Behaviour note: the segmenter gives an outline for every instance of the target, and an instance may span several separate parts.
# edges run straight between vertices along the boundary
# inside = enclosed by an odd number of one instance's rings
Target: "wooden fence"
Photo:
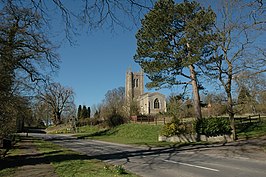
[[[171,118],[169,117],[164,117],[150,116],[146,116],[142,115],[144,116],[131,116],[130,119],[132,123],[148,124],[163,125],[170,122],[171,120]],[[266,116],[262,116],[259,114],[257,115],[251,115],[243,117],[236,117],[234,118],[236,126],[237,125],[241,125],[248,124],[259,123],[263,121],[264,120],[266,120]],[[195,120],[192,118],[185,118],[181,121],[188,122]],[[226,118],[228,118],[227,116]]]
[[[246,117],[235,117],[234,120],[235,118],[235,123],[238,124],[244,124],[257,123],[262,122],[262,118],[260,114],[256,115],[250,115]]]
[[[162,125],[163,123],[163,125],[169,122],[170,122],[170,118],[164,117],[148,116],[144,116],[145,115],[141,116],[131,116],[130,118],[131,122],[135,123],[146,124],[151,124],[160,125],[158,124]]]

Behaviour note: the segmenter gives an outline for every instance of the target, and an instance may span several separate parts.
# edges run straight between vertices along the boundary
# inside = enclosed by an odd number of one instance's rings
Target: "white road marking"
[[[169,160],[164,160],[162,161],[173,163],[182,165],[192,167],[203,169],[212,171],[219,172],[219,170],[215,169],[202,166],[194,165],[186,163],[180,162]]]

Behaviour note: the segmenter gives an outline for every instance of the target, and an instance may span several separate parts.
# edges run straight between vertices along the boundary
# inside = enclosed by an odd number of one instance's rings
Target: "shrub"
[[[176,119],[173,119],[170,123],[166,123],[162,129],[161,134],[161,135],[169,137],[170,136],[177,135],[185,133],[191,133],[192,131],[191,127],[189,123],[183,123],[179,121],[181,120],[174,118]]]
[[[107,120],[105,121],[108,127],[113,128],[111,127],[115,127],[119,125],[123,124],[127,122],[126,120],[127,119],[122,116],[117,114],[114,114],[107,118]]]
[[[231,130],[230,126],[230,122],[228,118],[221,117],[219,118],[205,118],[196,122],[196,132],[203,135],[210,136],[214,136],[226,134],[230,134]]]
[[[125,174],[127,174],[126,171],[122,165],[115,165],[114,169],[115,167],[115,172],[120,175]]]

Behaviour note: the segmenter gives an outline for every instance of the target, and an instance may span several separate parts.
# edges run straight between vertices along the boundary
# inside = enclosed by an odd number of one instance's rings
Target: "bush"
[[[115,167],[115,172],[120,175],[124,174],[128,174],[127,173],[125,169],[122,165],[115,165],[114,169]]]
[[[97,118],[84,118],[86,119],[81,119],[77,121],[76,126],[79,127],[83,126],[94,125],[92,126],[98,125],[102,123],[102,120],[101,120]]]
[[[106,123],[109,128],[112,128],[125,123],[128,122],[125,120],[127,119],[122,116],[117,114],[114,114],[107,118]]]
[[[203,135],[210,136],[216,136],[220,135],[229,134],[231,133],[230,122],[228,118],[221,117],[219,118],[205,118],[196,122],[196,132]]]
[[[169,137],[170,136],[177,135],[185,133],[192,133],[193,131],[193,130],[190,125],[192,124],[187,123],[183,123],[179,121],[181,120],[174,118],[176,119],[173,119],[170,123],[166,123],[162,129],[161,134],[161,135]]]

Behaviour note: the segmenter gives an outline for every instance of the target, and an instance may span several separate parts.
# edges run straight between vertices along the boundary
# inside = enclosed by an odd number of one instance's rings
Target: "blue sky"
[[[119,27],[115,28],[114,32],[104,27],[99,30],[93,30],[86,33],[85,29],[78,28],[80,35],[73,38],[77,41],[77,45],[71,46],[66,40],[59,49],[58,52],[62,61],[58,74],[54,80],[67,87],[71,87],[75,93],[75,100],[76,106],[81,105],[92,106],[100,103],[104,98],[105,93],[109,90],[120,87],[125,85],[125,74],[128,68],[132,68],[132,71],[139,71],[140,67],[132,60],[136,50],[136,42],[135,35],[138,29],[136,26],[131,31],[123,29]],[[178,93],[179,89],[176,88],[172,89],[168,89],[160,90],[158,91],[168,96],[171,92]],[[209,82],[203,86],[208,87],[209,91],[218,89],[213,86],[215,83]],[[78,6],[72,2],[69,5],[75,9]],[[65,23],[59,23],[55,25],[61,26]],[[149,80],[145,77],[145,84]],[[61,31],[58,35],[64,35]],[[124,22],[128,24],[128,21]]]
[[[51,9],[50,13],[57,18],[52,19],[53,24],[52,27],[55,32],[52,36],[59,40],[61,44],[60,48],[57,51],[61,58],[60,69],[53,81],[55,81],[66,87],[71,87],[75,93],[75,102],[76,106],[81,105],[92,106],[101,103],[107,91],[120,87],[124,87],[125,83],[125,75],[128,68],[132,68],[132,71],[136,72],[142,69],[132,60],[136,50],[136,42],[135,35],[138,29],[137,27],[132,24],[133,26],[132,30],[127,30],[124,28],[117,26],[113,29],[108,29],[105,24],[101,29],[86,31],[87,28],[77,27],[78,36],[73,36],[73,40],[76,41],[76,45],[72,46],[70,44],[65,38],[65,33],[59,30],[65,29],[62,27],[66,24],[62,21],[60,11]],[[81,3],[72,1],[67,3],[64,5],[68,6],[77,13],[79,13]],[[132,22],[123,20],[123,23],[127,24]],[[73,24],[78,26],[78,22]]]
[[[59,72],[55,78],[55,80],[65,86],[70,87],[75,91],[75,101],[76,105],[83,105],[92,106],[100,103],[104,98],[105,93],[109,90],[125,85],[125,73],[130,66],[134,72],[139,71],[140,69],[139,65],[132,60],[136,50],[136,42],[135,35],[137,28],[134,29],[130,31],[124,30],[116,30],[114,33],[106,29],[94,31],[88,34],[84,32],[79,36],[76,37],[77,42],[77,46],[71,46],[67,42],[61,46],[58,52],[62,61]],[[158,91],[167,94],[168,90],[160,90]],[[147,78],[144,79],[147,83]]]
[[[140,69],[134,62],[132,58],[136,48],[136,44],[133,31],[118,32],[120,33],[118,35],[107,30],[100,30],[89,34],[84,33],[77,37],[76,36],[77,45],[71,46],[67,43],[60,48],[58,52],[62,61],[58,75],[55,80],[66,86],[71,87],[75,93],[75,101],[77,105],[82,104],[90,106],[94,104],[100,103],[107,91],[124,85],[125,73],[128,67],[132,66],[136,70]]]
[[[106,93],[108,91],[125,85],[125,75],[128,68],[132,68],[133,73],[141,69],[139,65],[132,60],[136,50],[136,42],[135,35],[139,27],[133,26],[132,30],[127,30],[116,26],[113,32],[105,27],[101,28],[103,29],[93,30],[88,32],[81,28],[77,28],[80,36],[74,36],[77,45],[71,46],[65,38],[58,52],[62,61],[60,65],[60,70],[54,80],[67,87],[71,87],[75,93],[75,102],[76,106],[81,105],[91,106],[99,104],[103,100]],[[155,90],[168,96],[172,92],[178,93],[177,87],[172,89],[167,89]],[[53,26],[61,30],[64,23],[56,18]],[[80,4],[71,2],[73,3],[67,4],[72,8],[77,9]],[[52,11],[52,13],[60,19],[60,11]],[[55,29],[58,36],[64,36],[64,33],[59,30],[59,32]],[[144,85],[148,82],[148,78],[145,77]],[[122,21],[127,24],[132,22],[126,21]],[[145,92],[150,91],[156,91],[154,90],[149,90],[145,89]]]

